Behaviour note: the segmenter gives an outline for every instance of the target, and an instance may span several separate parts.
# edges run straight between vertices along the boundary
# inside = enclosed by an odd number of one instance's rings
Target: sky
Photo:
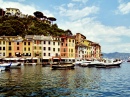
[[[130,53],[130,1],[128,0],[0,0],[0,7],[6,10],[6,8],[18,8],[24,14],[33,15],[34,11],[39,11],[43,13],[45,16],[50,17],[55,17],[57,20],[53,23],[57,23],[58,27],[64,30],[68,30],[67,29],[71,30],[73,34],[80,33],[84,35],[89,40],[100,44],[101,46],[101,51],[104,53],[121,52],[126,53]]]

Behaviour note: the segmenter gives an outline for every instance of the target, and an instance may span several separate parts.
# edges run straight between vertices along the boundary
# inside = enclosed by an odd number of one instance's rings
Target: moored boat
[[[88,67],[88,65],[92,62],[90,61],[82,61],[82,63],[78,66],[87,67]]]
[[[103,65],[104,63],[104,62],[96,60],[91,61],[87,66],[90,67],[94,67],[98,65]]]
[[[74,69],[74,66],[76,65],[72,64],[63,64],[65,65],[61,64],[63,65],[59,64],[57,65],[51,65],[51,68],[54,69]]]
[[[18,62],[19,58],[18,57],[14,58],[16,57],[7,57],[3,59],[4,63],[4,64],[8,64],[11,63],[10,68],[20,68],[21,64],[21,62]]]
[[[0,71],[10,69],[10,67],[12,63],[6,63],[2,62],[1,64],[0,62]]]
[[[104,61],[103,64],[96,65],[97,68],[104,68],[113,67],[120,66],[121,65],[123,61],[121,60],[116,60],[118,59],[114,60],[112,59],[108,59]]]

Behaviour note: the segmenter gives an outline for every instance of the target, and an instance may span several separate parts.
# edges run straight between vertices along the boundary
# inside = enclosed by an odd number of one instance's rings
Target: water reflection
[[[130,95],[130,85],[129,87],[130,76],[128,71],[130,70],[130,66],[126,63],[125,63],[119,68],[100,69],[98,68],[86,68],[78,67],[78,66],[73,70],[51,70],[50,67],[42,67],[41,65],[33,66],[22,66],[21,69],[12,69],[9,71],[1,72],[0,75],[0,96],[45,96],[49,97],[49,96],[53,97],[58,96],[62,96],[81,97],[95,97],[114,96],[112,97],[118,96],[122,97]]]

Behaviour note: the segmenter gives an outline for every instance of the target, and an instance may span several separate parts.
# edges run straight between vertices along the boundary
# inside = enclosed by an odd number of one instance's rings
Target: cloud
[[[113,44],[115,45],[111,44],[108,44],[101,47],[103,53],[104,52],[110,53],[113,52],[119,52],[126,53],[130,52],[129,50],[130,46],[130,43],[124,43],[120,44]]]
[[[18,0],[18,2],[23,2],[27,0],[25,0]]]
[[[42,12],[45,16],[49,17],[53,17],[55,16],[51,13],[49,13],[51,12],[47,10],[43,10]]]
[[[39,10],[40,8],[39,7],[32,4],[27,5],[29,4],[24,4],[17,2],[12,2],[0,0],[0,4],[1,8],[2,8],[6,10],[6,8],[12,7],[10,8],[16,8],[20,9],[20,11],[24,14],[33,15],[34,12],[37,11],[41,11],[41,10]],[[53,16],[50,11],[46,10],[42,10],[43,14],[44,12],[44,15],[49,16]]]
[[[123,42],[123,36],[124,38],[126,37],[130,37],[130,28],[127,28],[123,26],[114,27],[108,26],[106,26],[100,23],[99,21],[95,20],[95,18],[87,17],[85,18],[73,21],[68,21],[64,22],[64,25],[63,23],[59,24],[61,28],[65,29],[69,29],[71,30],[73,34],[80,33],[81,33],[86,36],[87,39],[92,41],[95,42],[99,43],[103,48],[102,50],[103,52],[107,52],[122,51],[123,48],[126,49],[129,47],[124,45],[124,44],[128,44],[127,42]],[[124,51],[124,52],[128,52],[126,51],[128,50]]]
[[[68,8],[71,8],[75,5],[73,3],[69,3],[68,5],[67,3]]]
[[[122,1],[119,1],[120,5],[118,7],[118,11],[117,9],[116,13],[126,14],[129,14],[130,12],[130,2],[126,3],[122,3]]]
[[[69,17],[72,21],[73,20],[81,18],[88,16],[92,14],[96,14],[99,10],[99,8],[95,6],[87,7],[85,7],[81,9],[67,9],[62,6],[61,7],[60,5],[59,10],[60,15]]]
[[[89,0],[71,0],[74,2],[80,2],[85,3]]]

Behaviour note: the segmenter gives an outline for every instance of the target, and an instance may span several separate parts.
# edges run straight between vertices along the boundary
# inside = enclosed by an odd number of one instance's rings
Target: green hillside
[[[31,16],[27,16],[26,18],[20,18],[16,16],[2,16],[4,17],[0,17],[0,36],[4,35],[7,36],[14,36],[19,35],[24,37],[26,35],[48,35],[57,36],[64,35],[68,34],[68,31],[71,32],[70,30],[63,31],[65,30],[59,28],[57,24],[54,24],[50,21],[46,19],[42,19]]]

